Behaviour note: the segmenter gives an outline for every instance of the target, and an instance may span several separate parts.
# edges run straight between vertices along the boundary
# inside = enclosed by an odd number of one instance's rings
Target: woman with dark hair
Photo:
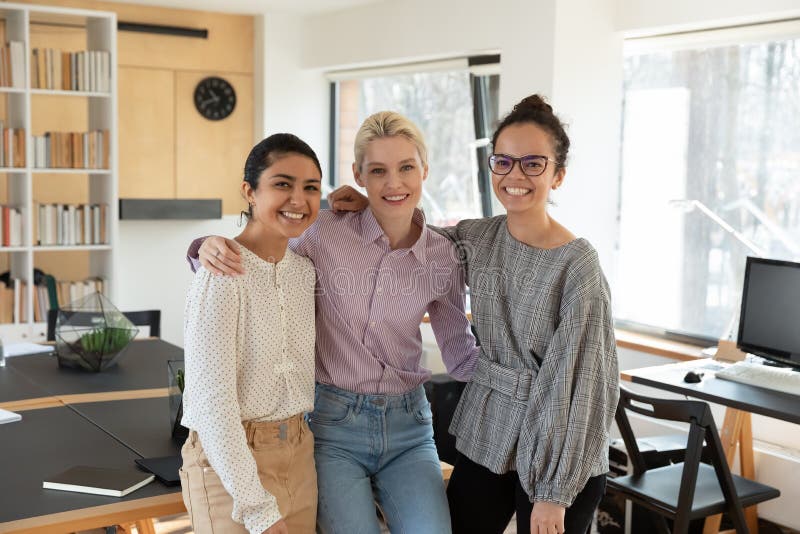
[[[241,190],[250,207],[242,215],[248,223],[235,239],[248,274],[241,277],[219,277],[199,268],[188,293],[185,314],[185,358],[186,380],[183,422],[191,431],[182,449],[183,465],[180,471],[183,496],[195,533],[246,532],[253,534],[311,534],[315,531],[317,492],[313,437],[304,418],[314,402],[315,276],[312,262],[287,249],[288,240],[302,234],[316,218],[320,207],[321,169],[315,153],[307,144],[292,134],[274,134],[254,146],[247,159]]]
[[[489,159],[494,193],[506,209],[506,216],[461,221],[457,226],[440,230],[459,246],[471,297],[472,317],[481,349],[474,376],[464,391],[450,427],[460,454],[447,489],[454,533],[494,534],[502,532],[516,511],[518,534],[582,534],[588,530],[605,486],[608,435],[618,398],[618,371],[609,290],[595,250],[586,239],[576,237],[548,213],[549,192],[560,187],[565,179],[569,139],[560,120],[539,94],[523,99],[501,122],[492,138],[493,152]],[[367,201],[352,188],[342,188],[330,196],[334,209],[361,209]]]

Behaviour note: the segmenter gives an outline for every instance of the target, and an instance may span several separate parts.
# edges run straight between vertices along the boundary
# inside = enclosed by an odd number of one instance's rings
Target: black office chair
[[[135,326],[150,326],[150,337],[160,337],[160,310],[145,310],[143,311],[138,311],[122,312]],[[47,326],[47,341],[55,341],[55,330],[59,309],[48,309]],[[81,318],[85,318],[87,327],[93,324],[92,320],[100,315],[99,313],[89,312],[72,312],[76,314],[79,313]]]
[[[640,395],[621,387],[619,403],[616,414],[616,421],[623,438],[633,470],[631,475],[608,479],[608,489],[658,514],[657,529],[664,534],[671,532],[666,519],[674,520],[673,533],[687,533],[690,521],[722,513],[728,514],[738,534],[749,533],[742,509],[777,497],[781,494],[777,489],[730,473],[709,405],[703,401],[662,399]],[[660,419],[689,423],[690,427],[684,462],[648,470],[634,436],[625,410]],[[700,462],[704,441],[713,465]]]

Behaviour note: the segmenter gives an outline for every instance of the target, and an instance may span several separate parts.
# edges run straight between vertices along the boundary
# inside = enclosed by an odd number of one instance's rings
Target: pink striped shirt
[[[323,210],[314,224],[299,238],[289,241],[292,250],[313,260],[317,273],[317,296],[316,379],[320,382],[358,393],[373,394],[400,394],[408,392],[428,379],[431,373],[420,364],[422,349],[420,322],[427,311],[448,373],[458,380],[468,381],[473,373],[479,349],[475,344],[465,312],[465,278],[451,240],[427,229],[422,211],[415,210],[413,222],[422,227],[421,236],[411,248],[393,250],[369,208],[360,212],[339,214]]]

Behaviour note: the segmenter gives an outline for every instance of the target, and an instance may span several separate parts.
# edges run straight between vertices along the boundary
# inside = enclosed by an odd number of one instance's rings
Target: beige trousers
[[[283,421],[271,422],[244,422],[248,445],[258,467],[259,477],[264,488],[277,499],[278,506],[291,534],[313,534],[315,530],[317,505],[317,483],[314,459],[314,445],[313,436],[301,413]],[[209,464],[196,432],[191,431],[182,449],[183,465],[180,471],[183,499],[190,516],[194,532],[198,534],[214,533],[221,534],[248,532],[244,526],[231,519],[233,500],[224,487],[219,477]]]

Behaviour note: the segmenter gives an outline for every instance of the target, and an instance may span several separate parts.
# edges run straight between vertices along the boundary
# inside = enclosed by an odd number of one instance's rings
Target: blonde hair
[[[367,145],[374,140],[387,137],[402,136],[415,145],[423,165],[427,166],[427,148],[422,133],[414,123],[406,117],[396,112],[388,111],[381,111],[370,116],[362,123],[356,135],[354,145],[354,154],[357,169],[361,169]]]

